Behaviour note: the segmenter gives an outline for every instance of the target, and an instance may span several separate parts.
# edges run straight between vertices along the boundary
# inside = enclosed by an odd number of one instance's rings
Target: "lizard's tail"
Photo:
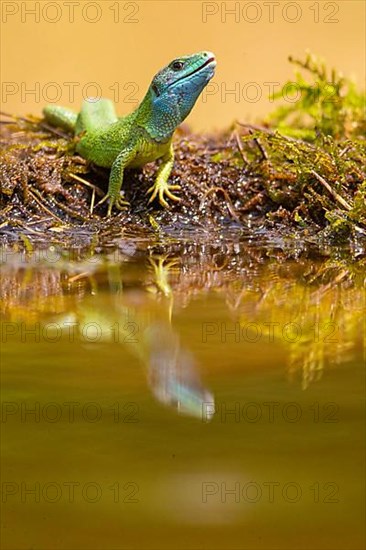
[[[43,114],[47,122],[52,126],[58,127],[68,132],[74,132],[75,130],[77,118],[77,114],[70,109],[64,107],[52,105],[47,105],[43,110]]]

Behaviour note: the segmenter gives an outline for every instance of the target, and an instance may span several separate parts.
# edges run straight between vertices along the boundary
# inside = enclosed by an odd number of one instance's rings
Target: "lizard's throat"
[[[160,96],[160,97],[151,102],[151,107],[145,125],[145,129],[152,139],[159,141],[166,141],[170,139],[179,124],[186,118],[187,114],[181,104],[177,101],[176,97],[168,96]]]

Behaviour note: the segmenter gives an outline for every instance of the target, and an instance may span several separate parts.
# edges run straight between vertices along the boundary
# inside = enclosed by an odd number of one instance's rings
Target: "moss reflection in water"
[[[304,389],[320,378],[324,369],[346,360],[354,350],[362,347],[365,299],[364,282],[365,262],[329,259],[314,261],[308,259],[279,263],[280,252],[253,249],[244,245],[236,249],[236,254],[224,256],[205,247],[195,249],[196,254],[163,256],[152,252],[137,254],[137,260],[122,255],[117,263],[115,255],[81,257],[70,262],[59,258],[52,262],[47,251],[42,254],[23,254],[7,252],[8,259],[2,279],[2,309],[5,322],[30,324],[39,322],[57,327],[69,323],[79,327],[96,326],[94,331],[89,328],[88,341],[129,343],[128,349],[145,364],[152,391],[161,401],[172,404],[180,411],[200,416],[203,402],[212,400],[211,394],[200,385],[195,360],[187,347],[182,348],[174,320],[191,302],[204,300],[211,295],[221,302],[222,316],[207,328],[206,314],[202,319],[202,335],[213,340],[218,339],[229,348],[233,340],[227,333],[238,331],[234,339],[254,343],[260,341],[280,345],[286,349],[288,377],[299,378]],[[17,330],[8,329],[10,335],[18,338]],[[190,404],[185,407],[182,402],[184,394]],[[191,391],[194,387],[197,393],[194,399]],[[186,378],[183,384],[182,372]]]

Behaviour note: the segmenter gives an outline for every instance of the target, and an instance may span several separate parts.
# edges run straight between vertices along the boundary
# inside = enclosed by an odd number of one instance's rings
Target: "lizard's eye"
[[[158,87],[157,88],[156,84],[153,83],[152,86],[152,88],[156,96],[159,97],[160,95],[160,93]]]
[[[172,69],[175,71],[179,71],[183,69],[184,65],[184,63],[180,61],[174,61],[172,64]]]

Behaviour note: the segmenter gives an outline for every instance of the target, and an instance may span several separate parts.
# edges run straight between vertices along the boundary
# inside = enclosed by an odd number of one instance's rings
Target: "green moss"
[[[348,137],[364,136],[366,132],[365,113],[366,100],[365,93],[358,91],[354,83],[340,74],[335,69],[329,70],[323,61],[313,55],[308,54],[304,61],[289,57],[289,61],[301,69],[295,72],[295,80],[285,83],[279,92],[272,95],[272,99],[282,99],[287,98],[287,103],[277,108],[268,118],[268,122],[279,130],[283,134],[301,139],[314,140],[320,135],[331,136],[336,139],[344,139]],[[304,71],[308,73],[309,79],[302,75]]]

